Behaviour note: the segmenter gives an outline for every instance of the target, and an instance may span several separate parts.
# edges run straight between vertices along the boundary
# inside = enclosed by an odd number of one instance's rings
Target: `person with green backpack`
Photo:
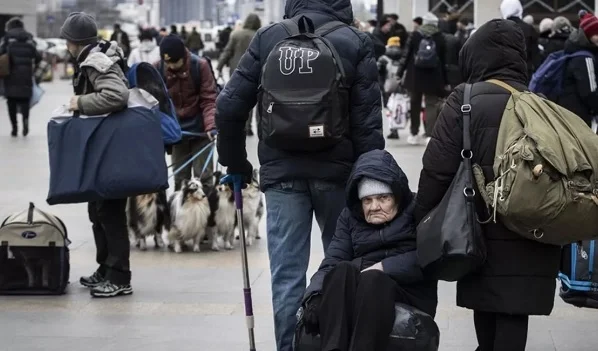
[[[496,19],[484,24],[466,42],[460,53],[460,68],[466,83],[458,86],[448,98],[440,114],[424,155],[414,216],[420,224],[430,219],[429,213],[439,205],[456,180],[457,173],[464,158],[471,158],[482,184],[467,190],[463,196],[471,196],[475,209],[474,220],[481,222],[481,231],[486,260],[476,269],[457,281],[457,305],[474,311],[474,322],[479,346],[477,351],[524,351],[527,341],[529,315],[548,315],[552,312],[562,247],[524,237],[502,214],[503,202],[496,206],[498,214],[495,218],[487,200],[486,182],[493,184],[496,177],[501,175],[495,167],[496,161],[503,151],[504,127],[512,127],[513,137],[526,140],[520,133],[522,129],[514,117],[523,100],[541,98],[519,98],[519,94],[511,91],[526,91],[528,72],[524,33],[514,21]],[[536,214],[543,215],[543,204],[525,214],[530,219],[537,218]],[[517,196],[519,202],[527,189],[518,188]],[[519,154],[531,154],[532,150],[528,144]],[[505,179],[505,185],[522,184],[533,190],[529,183],[509,183]],[[549,184],[548,174],[540,180]],[[470,123],[468,128],[464,123],[466,114]],[[538,204],[537,199],[530,198],[528,202]],[[469,180],[473,182],[474,177],[470,169]],[[501,197],[510,198],[506,190]],[[468,223],[451,223],[455,225],[472,225]],[[471,148],[464,146],[466,141],[470,142]],[[448,218],[442,224],[450,224]]]

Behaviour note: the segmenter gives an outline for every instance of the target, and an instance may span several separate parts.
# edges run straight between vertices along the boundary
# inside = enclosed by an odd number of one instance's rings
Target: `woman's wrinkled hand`
[[[362,273],[369,270],[376,270],[383,271],[383,267],[382,262],[379,262],[361,271]]]
[[[306,333],[315,336],[319,334],[319,318],[318,318],[321,299],[321,295],[311,296],[306,305],[303,317],[303,321]]]
[[[73,96],[70,100],[69,106],[69,110],[71,111],[75,111],[79,110],[78,106],[78,102],[79,96]]]

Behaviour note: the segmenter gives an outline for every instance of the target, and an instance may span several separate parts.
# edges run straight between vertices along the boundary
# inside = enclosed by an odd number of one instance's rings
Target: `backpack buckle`
[[[461,111],[462,113],[466,113],[471,112],[472,107],[471,106],[470,104],[466,104],[461,106]]]

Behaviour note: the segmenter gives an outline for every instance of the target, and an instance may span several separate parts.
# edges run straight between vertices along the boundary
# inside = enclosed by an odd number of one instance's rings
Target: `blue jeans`
[[[309,265],[312,222],[314,213],[322,234],[322,242],[325,251],[334,236],[338,216],[345,206],[344,183],[333,183],[315,180],[298,180],[280,183],[268,188],[265,192],[267,211],[267,236],[270,265],[276,342],[278,351],[292,351],[292,344],[296,321],[296,313],[300,306],[306,286],[306,273]]]

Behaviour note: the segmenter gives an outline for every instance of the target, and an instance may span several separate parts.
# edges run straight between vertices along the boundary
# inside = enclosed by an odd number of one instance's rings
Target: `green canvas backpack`
[[[575,114],[556,104],[528,91],[520,92],[503,82],[495,80],[487,81],[512,92],[505,108],[500,126],[493,165],[495,179],[487,183],[479,166],[474,164],[474,175],[481,194],[492,213],[490,220],[499,220],[509,229],[527,238],[548,244],[562,245],[598,237],[598,136]]]

